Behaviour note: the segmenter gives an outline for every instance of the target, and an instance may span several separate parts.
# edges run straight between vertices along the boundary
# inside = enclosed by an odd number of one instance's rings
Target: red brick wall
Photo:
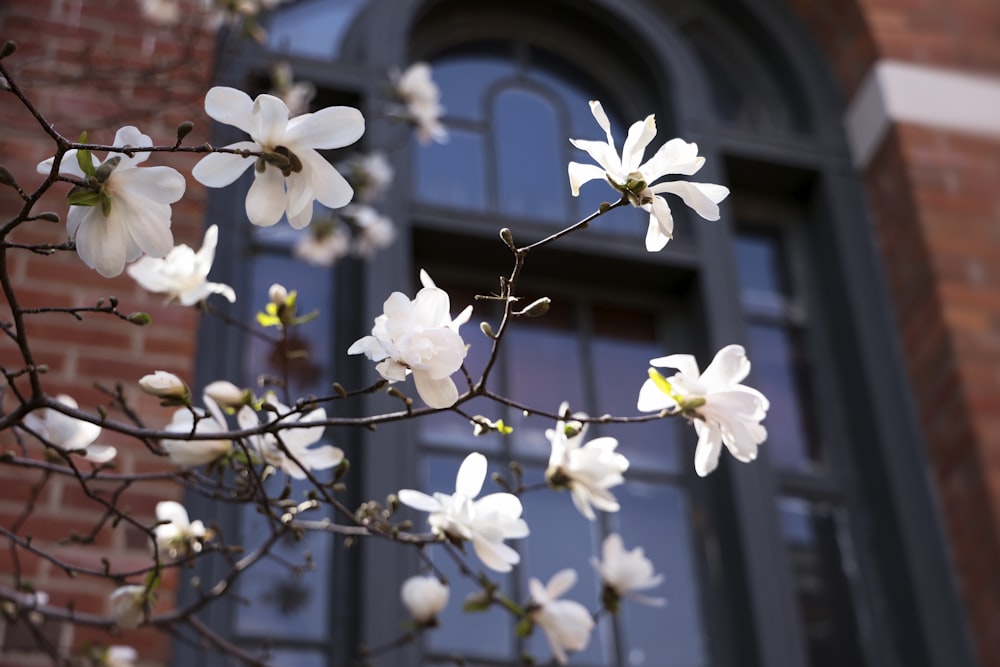
[[[197,125],[191,143],[207,141],[208,122],[200,106],[212,69],[212,35],[182,27],[175,33],[190,36],[181,41],[142,22],[136,0],[6,0],[0,7],[0,39],[18,42],[17,54],[5,60],[21,87],[61,133],[74,140],[85,129],[93,142],[110,143],[119,126],[134,124],[157,144],[173,143],[178,123],[189,119]],[[37,361],[51,368],[44,378],[46,392],[72,394],[84,409],[93,411],[108,398],[94,388],[95,382],[109,388],[120,382],[152,427],[162,427],[171,413],[137,391],[136,380],[158,368],[192,378],[197,318],[193,309],[163,306],[162,298],[145,293],[125,274],[109,281],[85,266],[73,252],[44,257],[12,249],[10,267],[22,305],[88,306],[112,295],[119,297],[122,312],[145,311],[152,315],[153,326],[137,327],[108,316],[88,315],[81,323],[64,314],[30,315],[27,323]],[[46,484],[23,531],[64,561],[101,567],[100,558],[108,557],[114,569],[149,565],[149,546],[139,530],[123,525],[101,529],[93,546],[56,545],[70,533],[87,534],[100,514],[100,506],[85,496],[76,480],[53,478]],[[34,165],[53,154],[54,146],[28,112],[8,93],[0,93],[0,162],[10,170],[25,190],[32,191],[42,180]],[[21,572],[56,603],[74,601],[77,610],[105,613],[111,584],[93,577],[69,578],[57,567],[18,549]],[[171,165],[187,177],[186,197],[173,207],[174,242],[201,247],[205,192],[190,176],[194,156],[157,154],[147,163]],[[165,661],[170,653],[166,637],[150,630],[130,631],[116,638],[81,628],[72,634],[50,626],[51,635],[78,648],[90,643],[121,643],[141,646],[144,665]],[[9,528],[41,476],[0,465],[0,525]],[[179,495],[176,485],[142,484],[128,490],[118,504],[133,508],[138,517],[151,523],[156,502]],[[139,445],[105,432],[99,442],[118,446],[117,471],[128,472],[155,469],[163,463]],[[34,222],[23,226],[11,240],[22,242],[65,242],[65,223]],[[35,210],[53,210],[65,219],[67,185],[59,183]],[[4,220],[21,205],[14,190],[0,186],[0,209]],[[0,665],[28,665],[34,657],[0,651]],[[10,364],[17,358],[9,340],[0,336],[0,362]],[[0,548],[0,577],[13,573],[12,553]],[[171,586],[165,587],[157,611],[171,605]],[[19,631],[8,628],[6,645],[17,645]],[[8,320],[7,300],[2,301],[0,318]]]
[[[1000,139],[898,123],[863,172],[909,374],[920,413],[929,459],[976,648],[983,667],[1000,667],[1000,194]],[[847,100],[852,99],[876,58],[892,59],[978,73],[1000,74],[1000,3],[971,0],[818,0],[790,0],[828,55]]]

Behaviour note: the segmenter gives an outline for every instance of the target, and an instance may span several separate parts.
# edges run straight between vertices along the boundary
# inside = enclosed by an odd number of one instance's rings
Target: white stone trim
[[[882,60],[874,65],[844,115],[848,141],[855,164],[861,169],[867,165],[884,139],[888,129],[893,122],[904,122],[970,133],[1000,137],[1000,77],[966,73],[960,71],[892,60]]]

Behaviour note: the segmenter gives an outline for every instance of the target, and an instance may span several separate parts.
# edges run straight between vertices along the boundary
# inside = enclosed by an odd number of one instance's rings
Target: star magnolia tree
[[[330,396],[292,396],[287,375],[247,387],[252,378],[222,378],[194,391],[186,379],[152,368],[135,386],[174,410],[172,416],[139,414],[129,402],[134,390],[109,390],[107,405],[83,405],[50,387],[36,359],[37,327],[28,312],[69,312],[78,318],[118,318],[120,327],[157,325],[142,313],[122,314],[114,298],[90,307],[22,307],[19,286],[0,263],[0,281],[13,316],[5,329],[8,386],[0,426],[19,443],[0,463],[40,475],[33,497],[59,477],[99,504],[104,516],[94,528],[128,526],[148,536],[148,560],[98,568],[61,560],[56,544],[32,540],[20,530],[34,510],[29,499],[19,520],[3,533],[8,551],[47,560],[59,570],[104,582],[106,606],[86,611],[53,603],[18,571],[3,578],[0,588],[6,618],[38,626],[50,618],[105,629],[145,627],[199,637],[203,647],[249,664],[270,664],[267,655],[225,641],[200,620],[206,609],[226,597],[282,542],[314,531],[382,541],[414,551],[413,566],[398,597],[372,602],[411,622],[398,641],[358,652],[361,659],[436,629],[449,601],[449,581],[422,554],[431,549],[448,551],[479,592],[465,607],[469,614],[495,607],[512,616],[519,633],[540,630],[560,665],[588,646],[592,632],[627,600],[663,604],[645,591],[670,592],[639,544],[627,550],[621,537],[612,533],[592,560],[604,591],[572,591],[576,571],[528,572],[529,596],[521,601],[507,597],[498,575],[523,566],[515,543],[537,529],[521,501],[524,493],[566,493],[585,523],[621,509],[613,490],[628,481],[628,438],[585,438],[589,418],[554,396],[547,406],[527,406],[525,414],[546,425],[551,454],[545,475],[490,488],[487,457],[473,451],[455,472],[455,489],[370,489],[391,502],[346,503],[356,473],[333,440],[347,427],[366,428],[443,412],[468,423],[470,434],[511,432],[501,420],[467,414],[466,402],[492,402],[498,412],[520,401],[486,388],[508,335],[522,317],[544,315],[549,299],[519,307],[521,279],[531,251],[582,231],[625,205],[650,212],[646,249],[658,251],[672,238],[673,222],[665,194],[676,195],[705,219],[717,219],[725,187],[665,178],[694,174],[704,163],[694,144],[673,138],[643,162],[656,130],[653,115],[632,125],[619,156],[603,107],[595,100],[590,107],[606,141],[570,140],[597,164],[569,163],[571,191],[598,180],[616,200],[550,236],[519,246],[506,228],[498,234],[511,253],[511,268],[497,291],[486,284],[479,289],[504,305],[499,321],[462,331],[474,313],[420,272],[421,289],[411,298],[405,288],[388,295],[369,333],[342,352],[374,361],[366,386],[344,387],[333,378]],[[0,71],[13,97],[39,119],[39,131],[54,139],[54,156],[39,155],[40,182],[17,183],[6,168],[0,174],[23,201],[0,231],[0,253],[72,253],[104,277],[127,272],[156,299],[218,315],[219,300],[237,301],[233,287],[208,281],[220,236],[217,226],[208,227],[201,250],[173,244],[170,207],[184,195],[186,178],[176,169],[157,164],[161,153],[198,157],[191,175],[207,187],[227,187],[249,168],[255,176],[244,197],[247,225],[287,224],[311,235],[310,226],[340,225],[335,249],[298,251],[325,264],[352,248],[367,257],[391,239],[391,225],[376,233],[360,211],[388,191],[393,171],[381,153],[359,156],[336,167],[316,151],[349,146],[361,138],[366,122],[357,108],[333,107],[293,116],[281,97],[216,86],[203,99],[208,116],[243,131],[248,137],[229,146],[183,145],[191,125],[181,125],[175,141],[159,145],[133,125],[121,128],[109,146],[71,141],[46,123],[7,66],[16,48],[9,42],[0,50]],[[766,397],[742,383],[751,367],[742,346],[729,345],[701,373],[694,357],[676,353],[651,360],[648,377],[635,377],[636,414],[600,417],[600,422],[631,423],[682,417],[698,435],[692,461],[699,476],[716,468],[724,445],[738,461],[751,462],[765,437]],[[298,328],[316,326],[315,313],[300,313],[297,294],[311,286],[274,284],[267,293],[238,295],[261,307],[254,323],[220,315],[237,330],[262,340],[284,363],[303,353],[290,344]],[[445,140],[440,95],[426,63],[392,73],[397,97],[384,103],[385,114],[410,120],[419,141]],[[259,546],[250,552],[175,501],[185,495],[251,507]],[[14,230],[54,221],[54,214],[34,212],[41,195],[67,186],[66,243],[55,246],[16,244],[9,239]],[[221,553],[229,567],[200,581],[191,602],[168,609],[157,605],[162,580],[191,581],[176,571]],[[164,471],[151,477],[115,467],[116,449],[100,443],[108,432],[162,459]],[[153,517],[140,514],[118,499],[124,490],[152,479],[164,496]],[[142,659],[142,651],[116,644],[86,648],[91,665],[124,665]],[[384,391],[403,401],[402,411],[363,414],[363,396]],[[485,349],[489,361],[478,378],[463,365],[472,346]],[[427,514],[426,526],[396,514],[400,504]],[[74,660],[80,655],[50,646],[55,661]],[[316,202],[333,211],[333,217],[313,220]],[[326,236],[317,232],[307,242],[316,245]]]

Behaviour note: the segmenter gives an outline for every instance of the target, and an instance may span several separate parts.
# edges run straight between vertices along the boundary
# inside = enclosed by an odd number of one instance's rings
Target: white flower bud
[[[139,386],[147,394],[163,399],[169,399],[183,401],[189,396],[189,390],[185,383],[177,376],[168,372],[159,370],[152,374],[147,375],[139,380]]]
[[[430,623],[447,604],[449,595],[449,588],[433,576],[413,576],[405,581],[401,588],[401,597],[404,604],[415,621],[421,624]]]
[[[142,624],[146,617],[148,602],[146,588],[141,585],[125,585],[112,592],[109,598],[111,605],[111,616],[120,628],[128,629],[135,628]]]
[[[246,392],[231,382],[220,380],[208,384],[204,389],[204,395],[214,400],[219,404],[226,407],[236,408],[242,406],[245,402],[245,398]]]

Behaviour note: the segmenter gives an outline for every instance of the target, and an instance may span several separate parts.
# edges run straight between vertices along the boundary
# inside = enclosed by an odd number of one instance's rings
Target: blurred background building
[[[611,529],[641,545],[666,577],[664,609],[627,609],[571,664],[672,667],[1000,667],[1000,105],[1000,5],[982,0],[297,0],[254,19],[210,32],[201,6],[128,0],[8,0],[0,9],[0,37],[20,44],[7,63],[40,111],[65,135],[109,142],[119,125],[136,124],[159,144],[171,143],[181,120],[195,120],[193,143],[239,140],[232,128],[210,127],[200,105],[212,83],[266,93],[278,61],[315,86],[312,109],[343,103],[361,108],[369,124],[359,149],[385,151],[397,175],[383,206],[398,226],[399,240],[367,262],[351,258],[323,268],[296,259],[288,226],[251,230],[242,208],[248,180],[208,194],[189,177],[188,194],[173,214],[176,240],[197,247],[206,224],[221,225],[214,280],[232,284],[240,297],[230,314],[249,321],[273,281],[299,290],[302,307],[323,313],[299,342],[311,355],[294,376],[302,393],[372,381],[371,368],[344,355],[393,290],[410,291],[420,267],[452,293],[455,311],[492,289],[510,262],[496,230],[509,226],[517,240],[534,239],[578,219],[616,193],[596,182],[571,198],[564,165],[582,158],[566,138],[602,139],[586,102],[601,99],[621,143],[630,123],[655,112],[659,144],[676,135],[697,143],[708,164],[693,180],[726,184],[732,191],[719,222],[704,222],[675,203],[676,238],[657,255],[643,250],[644,214],[621,210],[529,261],[524,296],[552,296],[552,313],[513,331],[496,380],[514,399],[552,409],[562,400],[589,412],[630,413],[650,357],[693,351],[704,365],[726,343],[743,342],[754,365],[750,381],[770,398],[769,438],[752,466],[726,459],[710,478],[692,473],[693,432],[679,422],[603,432],[617,436],[632,463],[620,514],[586,525],[562,496],[526,498],[533,534],[521,547],[526,567],[503,582],[513,597],[524,598],[528,575],[545,579],[566,563],[578,567],[582,590],[597,590],[586,554]],[[197,384],[221,378],[248,385],[269,370],[268,352],[216,319],[160,304],[125,277],[106,281],[68,252],[48,258],[10,251],[9,267],[29,303],[86,306],[114,293],[126,309],[149,311],[155,326],[138,329],[90,317],[81,323],[51,314],[32,332],[53,393],[67,391],[90,410],[107,399],[93,385],[130,385],[152,369],[170,370]],[[241,585],[239,602],[210,609],[205,620],[243,646],[270,646],[283,665],[345,665],[359,643],[378,645],[399,634],[398,585],[417,569],[412,554],[315,538],[308,542],[317,570],[297,578],[278,565]],[[516,427],[513,437],[473,439],[466,424],[442,417],[363,433],[328,434],[351,454],[355,498],[379,497],[403,487],[449,489],[459,461],[471,447],[486,452],[500,471],[514,457],[538,477],[548,457],[542,422],[482,407]],[[446,665],[456,652],[478,666],[515,665],[524,651],[545,655],[539,636],[517,641],[501,613],[463,617],[454,603],[440,630],[380,664]],[[419,60],[430,62],[442,91],[449,142],[420,144],[394,112],[387,72]],[[0,162],[30,186],[36,164],[54,151],[36,122],[10,95],[0,93]],[[0,548],[0,574],[18,562],[55,601],[104,612],[106,584],[69,579],[21,548]],[[69,483],[51,486],[38,501],[36,540],[57,540],[78,526],[86,530],[99,512]],[[67,545],[58,553],[73,563],[148,559],[144,536],[108,527],[91,546]],[[216,655],[141,629],[114,641],[140,647],[144,664],[217,665]],[[34,483],[1,467],[0,525],[11,523]],[[252,543],[248,516],[189,498],[191,511]],[[30,639],[8,627],[0,665],[46,664],[27,650]],[[173,489],[135,486],[126,499],[144,517]],[[124,449],[118,463],[125,471],[156,470],[164,464],[135,447]],[[16,240],[65,240],[64,226],[36,223]],[[53,639],[75,647],[104,635],[52,626]],[[151,424],[167,423],[169,413],[130,391]],[[470,371],[480,371],[485,353],[472,337]],[[189,155],[157,157],[189,175]],[[14,190],[2,188],[0,206],[21,206]],[[172,585],[181,597],[191,594],[184,573]],[[392,407],[382,395],[355,410]],[[491,318],[489,306],[478,303],[474,321]],[[45,207],[64,213],[65,203],[53,196]]]

